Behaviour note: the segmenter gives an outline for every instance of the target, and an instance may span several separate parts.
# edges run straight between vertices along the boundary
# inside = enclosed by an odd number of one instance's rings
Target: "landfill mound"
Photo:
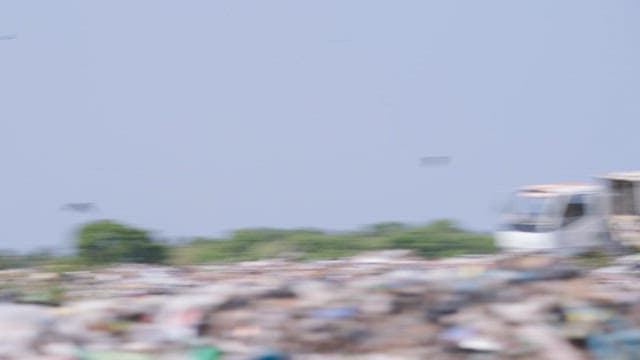
[[[420,259],[402,251],[366,254],[341,260],[304,262],[276,260],[205,266],[167,267],[140,265],[120,265],[98,270],[61,273],[48,273],[33,269],[5,270],[0,272],[0,324],[4,338],[0,343],[0,359],[117,359],[121,360],[170,359],[462,359],[640,359],[640,284],[639,280],[640,256],[631,255],[614,259],[605,266],[588,267],[574,259],[546,256],[473,256],[434,260]]]

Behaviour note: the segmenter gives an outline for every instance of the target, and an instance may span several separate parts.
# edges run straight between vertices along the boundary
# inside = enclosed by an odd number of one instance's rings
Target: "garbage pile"
[[[0,343],[0,359],[108,360],[185,359],[203,360],[226,359],[528,359],[640,359],[640,256],[621,257],[605,267],[587,268],[572,259],[544,256],[514,257],[499,255],[429,260],[412,257],[409,253],[396,251],[368,254],[341,260],[305,262],[276,260],[205,266],[173,267],[121,265],[99,270],[62,273],[42,273],[36,269],[0,271],[0,326],[4,338]]]

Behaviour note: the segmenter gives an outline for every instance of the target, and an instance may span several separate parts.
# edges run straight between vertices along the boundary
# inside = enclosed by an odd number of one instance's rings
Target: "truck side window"
[[[613,213],[616,215],[636,215],[638,212],[634,205],[634,192],[633,183],[629,181],[615,180],[611,180],[610,187],[612,191],[612,203]]]
[[[585,198],[581,195],[573,195],[570,199],[567,205],[563,218],[563,226],[569,225],[579,219],[585,214],[586,210]]]

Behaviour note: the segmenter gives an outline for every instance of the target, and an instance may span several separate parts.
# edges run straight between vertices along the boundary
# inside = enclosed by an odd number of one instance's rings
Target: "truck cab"
[[[607,206],[606,196],[602,187],[593,184],[581,183],[556,183],[522,187],[512,194],[501,216],[499,225],[495,235],[496,245],[506,251],[553,251],[571,254],[583,252],[602,245],[606,242],[607,226],[606,220]]]
[[[607,189],[608,197],[608,204],[609,213],[607,217],[607,222],[608,230],[612,240],[616,243],[631,248],[640,248],[640,171],[632,172],[618,172],[606,174],[598,178],[602,181]]]

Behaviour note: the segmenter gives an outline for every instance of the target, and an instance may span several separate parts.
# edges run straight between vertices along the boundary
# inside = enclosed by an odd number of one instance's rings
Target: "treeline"
[[[78,230],[75,242],[76,254],[72,256],[56,256],[43,252],[25,255],[7,254],[0,257],[0,268],[35,266],[50,266],[58,269],[77,268],[113,263],[153,263],[179,265],[264,259],[284,256],[299,260],[340,258],[366,251],[393,249],[412,249],[417,255],[429,258],[471,254],[491,253],[495,251],[492,235],[466,231],[450,220],[440,220],[424,225],[411,225],[395,222],[379,223],[349,232],[330,232],[314,229],[289,229],[255,228],[238,230],[223,238],[196,238],[176,245],[156,238],[148,231],[112,221],[104,220],[86,224]]]

